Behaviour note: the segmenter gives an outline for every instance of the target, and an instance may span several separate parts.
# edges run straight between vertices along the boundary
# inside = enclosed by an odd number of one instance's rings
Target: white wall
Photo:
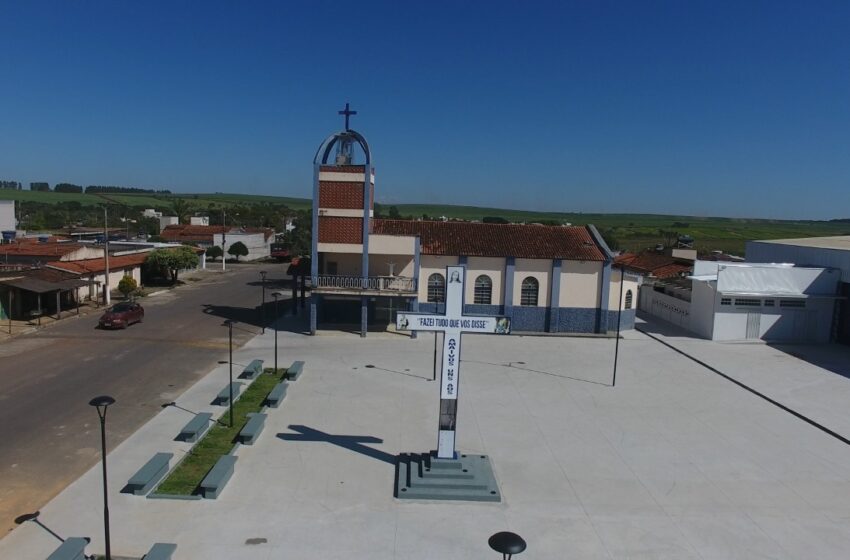
[[[11,200],[0,200],[0,231],[16,231],[15,206],[15,201]]]
[[[614,268],[612,271],[610,282],[608,310],[615,311],[621,308],[625,310],[626,308],[625,304],[628,291],[631,290],[632,294],[632,309],[636,309],[638,304],[638,288],[640,284],[640,277],[632,273],[625,272],[625,281],[622,287],[622,301],[618,302],[621,291],[620,280],[623,275],[621,269]]]
[[[370,251],[369,262],[369,276],[389,276],[390,268],[389,263],[395,263],[394,268],[394,276],[400,276],[412,278],[414,275],[414,261],[413,257],[406,255],[397,255],[371,254]]]
[[[714,326],[716,299],[716,292],[713,282],[694,281],[692,284],[690,325],[691,330],[700,336],[707,339],[712,339]]]
[[[475,280],[481,275],[487,275],[490,279],[492,283],[491,301],[489,305],[502,305],[504,301],[503,291],[505,268],[505,259],[500,257],[468,257],[467,262],[467,269],[465,291],[465,303],[470,304],[474,304],[474,292]]]
[[[415,245],[417,242],[417,238],[413,236],[396,236],[388,235],[370,234],[368,239],[369,243],[369,251],[370,257],[375,254],[394,255],[409,255],[411,256],[415,254]]]
[[[775,342],[816,343],[825,343],[829,341],[833,308],[833,299],[806,299],[804,308],[780,307],[780,299],[775,299],[774,307],[763,306],[755,307],[717,306],[715,315],[714,340],[746,340],[748,316],[759,323],[758,339]],[[757,298],[762,300],[773,298]]]
[[[420,272],[418,285],[419,299],[422,303],[427,301],[427,284],[428,278],[431,274],[436,272],[441,274],[445,279],[446,267],[452,265],[457,265],[459,260],[457,256],[448,256],[422,255],[420,258]]]
[[[179,218],[175,216],[161,216],[157,219],[159,220],[160,232],[164,230],[166,226],[171,225],[179,225]]]
[[[575,261],[563,260],[561,270],[560,291],[558,307],[593,308],[598,308],[600,283],[603,263],[595,261]],[[637,291],[634,296],[637,297]]]
[[[275,236],[269,236],[268,241],[263,233],[246,233],[235,230],[226,234],[226,247],[222,247],[227,258],[233,258],[227,254],[227,249],[237,242],[242,242],[248,248],[249,254],[239,259],[248,260],[255,260],[271,256],[271,242]],[[222,246],[222,234],[213,234],[213,245]]]
[[[691,323],[691,302],[686,301],[654,290],[651,285],[643,285],[640,289],[640,310],[646,312],[667,322],[671,323],[687,330],[692,330]]]
[[[344,276],[354,276],[358,277],[362,276],[362,254],[346,253],[324,253],[323,259],[325,270],[319,270],[319,275],[330,274],[328,267],[328,263],[336,263],[337,270],[335,275]]]
[[[530,277],[537,279],[539,286],[537,307],[545,307],[549,306],[551,284],[550,280],[552,269],[552,260],[548,259],[515,259],[515,268],[513,292],[513,305],[519,306],[521,302],[522,283],[525,278]]]

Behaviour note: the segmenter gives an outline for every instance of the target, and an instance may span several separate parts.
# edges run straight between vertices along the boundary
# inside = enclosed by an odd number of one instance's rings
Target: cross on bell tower
[[[358,111],[352,111],[349,106],[349,102],[347,102],[344,110],[338,112],[339,115],[345,115],[345,131],[351,130],[349,128],[349,117],[352,115],[356,115]]]

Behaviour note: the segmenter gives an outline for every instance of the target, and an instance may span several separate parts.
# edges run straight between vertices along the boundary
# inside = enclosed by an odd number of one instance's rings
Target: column
[[[600,297],[600,302],[598,312],[597,333],[606,333],[608,329],[608,314],[611,272],[611,261],[606,259],[602,267]]]
[[[367,336],[368,316],[368,296],[361,296],[361,337],[364,338]]]
[[[514,283],[515,265],[515,257],[506,257],[506,262],[504,284],[504,313],[508,318],[512,317]]]
[[[311,295],[310,300],[310,334],[315,336],[317,328],[317,318],[318,295]],[[293,305],[295,303],[293,300]]]
[[[559,321],[560,307],[559,303],[560,297],[560,293],[561,271],[562,263],[561,259],[554,259],[552,263],[551,284],[551,291],[549,306],[549,317],[548,332],[559,332]]]

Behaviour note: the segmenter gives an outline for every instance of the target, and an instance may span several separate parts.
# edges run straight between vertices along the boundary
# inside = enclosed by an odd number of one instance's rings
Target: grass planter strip
[[[183,496],[195,494],[199,485],[221,456],[229,454],[234,447],[237,436],[247,421],[247,414],[259,412],[264,408],[265,399],[271,391],[281,380],[283,370],[279,370],[277,375],[273,374],[273,369],[268,369],[255,379],[233,406],[234,424],[231,428],[224,422],[228,417],[228,409],[219,417],[219,421],[207,431],[203,438],[196,443],[183,459],[158,487],[155,492],[158,496],[167,495]]]

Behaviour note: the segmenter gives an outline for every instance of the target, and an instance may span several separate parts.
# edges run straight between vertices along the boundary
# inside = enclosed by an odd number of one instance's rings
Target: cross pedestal
[[[396,321],[397,330],[430,331],[444,332],[440,390],[440,409],[436,451],[425,455],[417,454],[400,456],[396,497],[403,498],[470,500],[501,501],[487,455],[458,454],[455,447],[462,333],[510,334],[510,321],[504,317],[463,315],[465,266],[448,266],[446,272],[445,314],[424,314],[398,313]]]

